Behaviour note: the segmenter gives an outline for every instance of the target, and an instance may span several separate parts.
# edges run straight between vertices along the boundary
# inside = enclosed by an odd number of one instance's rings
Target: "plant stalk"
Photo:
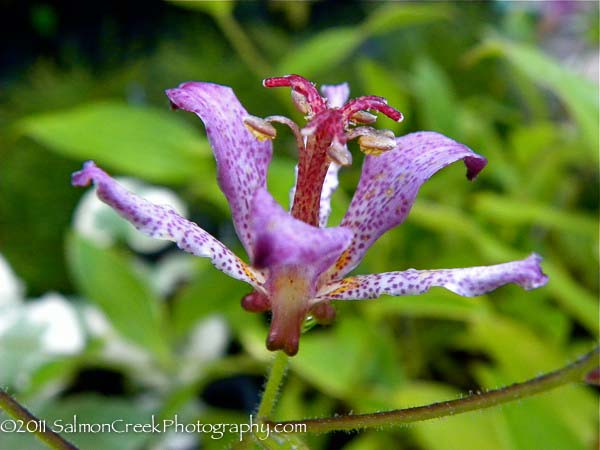
[[[49,428],[45,422],[36,417],[23,406],[21,405],[3,389],[0,388],[0,409],[4,410],[10,417],[17,421],[22,422],[22,429],[29,431],[27,424],[32,423],[35,425],[31,431],[39,440],[43,442],[49,447],[56,450],[77,450],[77,447],[67,441]],[[15,423],[15,432],[21,425]]]
[[[266,384],[258,409],[257,415],[259,420],[265,420],[269,419],[271,415],[278,396],[280,386],[286,371],[288,360],[288,356],[282,351],[278,351],[271,367]]]
[[[299,420],[280,422],[267,422],[273,425],[301,424],[307,427],[286,427],[286,429],[292,429],[304,432],[322,433],[341,430],[345,431],[398,425],[465,413],[469,411],[484,409],[551,390],[560,386],[575,382],[582,382],[585,376],[600,365],[600,346],[596,348],[576,361],[560,369],[520,383],[464,398],[422,406],[385,412],[353,415],[316,419]]]

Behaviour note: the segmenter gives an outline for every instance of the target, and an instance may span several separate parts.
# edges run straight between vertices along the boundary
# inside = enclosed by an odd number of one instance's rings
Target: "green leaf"
[[[474,210],[489,218],[493,218],[504,224],[514,224],[539,225],[559,231],[578,234],[592,238],[596,237],[598,227],[596,222],[593,218],[578,212],[567,212],[520,198],[512,198],[487,192],[475,195]]]
[[[362,27],[364,32],[371,35],[379,35],[403,27],[431,22],[450,18],[452,11],[450,4],[422,4],[408,3],[402,4],[388,3],[375,10],[368,18]]]
[[[281,73],[297,73],[308,78],[314,77],[318,74],[326,73],[332,69],[350,55],[353,50],[363,41],[364,37],[358,28],[352,27],[340,27],[326,30],[309,39],[288,53],[280,62],[276,72]]]
[[[509,383],[524,381],[545,372],[557,369],[565,365],[571,359],[557,346],[552,344],[546,339],[542,340],[528,328],[515,321],[497,315],[471,323],[468,341],[476,343],[494,360],[502,377],[498,380],[483,377],[486,387],[493,388]],[[521,401],[525,405],[532,405],[531,415],[527,415],[533,427],[533,421],[547,421],[548,430],[554,429],[562,441],[570,440],[569,445],[557,445],[557,448],[583,448],[585,442],[590,442],[595,432],[596,398],[582,386],[571,386],[555,390],[538,397]],[[524,440],[531,442],[535,435],[531,435],[527,429],[519,430]],[[507,404],[504,408],[512,410],[511,414],[524,420],[518,411],[522,406],[511,407]],[[548,411],[553,413],[537,415],[538,411]],[[525,445],[518,448],[532,448]],[[571,411],[577,411],[577,415],[573,415]],[[540,448],[548,447],[541,444]],[[563,406],[569,404],[569,409]]]
[[[164,359],[168,352],[161,314],[161,306],[158,299],[145,282],[133,269],[132,264],[125,256],[111,249],[104,249],[73,233],[67,240],[67,256],[70,269],[76,283],[87,298],[96,303],[108,317],[112,325],[124,337],[136,344],[153,352]]]
[[[290,158],[279,158],[275,157],[269,165],[267,183],[268,189],[271,194],[284,209],[288,209],[289,201],[289,195],[291,188],[295,185],[294,171],[295,161]]]
[[[192,0],[167,0],[168,2],[180,7],[190,10],[204,12],[213,16],[226,16],[232,14],[235,4],[235,0],[204,1]]]
[[[485,298],[468,298],[462,297],[441,288],[437,288],[430,292],[417,296],[403,296],[395,297],[383,296],[378,301],[377,308],[371,308],[374,316],[388,317],[392,314],[404,317],[412,317],[455,320],[468,321],[473,319],[482,314],[488,313],[489,309],[489,305]]]
[[[449,16],[449,9],[443,5],[388,5],[378,9],[359,27],[342,27],[332,28],[321,32],[300,45],[290,52],[278,65],[278,73],[297,73],[309,78],[319,74],[323,74],[332,69],[347,57],[363,42],[371,36],[385,33],[402,27],[439,20]]]
[[[198,263],[202,268],[191,284],[184,289],[174,300],[172,317],[173,327],[176,336],[181,337],[186,333],[200,320],[214,313],[229,315],[234,314],[241,309],[240,302],[242,296],[250,292],[251,288],[246,284],[228,277],[220,272],[208,261],[202,261]]]
[[[503,262],[521,258],[526,255],[506,246],[493,235],[485,231],[476,223],[457,210],[449,207],[444,207],[420,200],[412,209],[410,220],[420,225],[444,234],[449,233],[464,237],[473,243],[475,249],[485,258],[489,264]],[[549,276],[550,282],[543,288],[555,295],[564,310],[574,317],[584,326],[597,336],[600,328],[597,319],[599,312],[599,306],[596,297],[574,280],[559,260],[552,260],[547,259],[542,264],[544,270]]]
[[[410,117],[411,113],[408,97],[408,93],[403,84],[396,74],[391,70],[369,59],[360,59],[357,64],[358,73],[364,92],[368,92],[371,95],[377,95],[387,99],[388,104],[400,110],[405,117]],[[394,131],[398,131],[402,125],[388,121],[385,126],[390,128]]]
[[[581,129],[583,135],[587,142],[587,146],[593,158],[598,159],[597,145],[598,141],[598,117],[600,113],[600,95],[598,86],[565,68],[558,62],[545,55],[537,49],[533,47],[504,40],[491,40],[479,47],[473,54],[477,56],[486,55],[499,55],[504,57],[526,76],[539,85],[552,91],[561,99]]]
[[[510,448],[526,450],[533,448],[547,448],[571,450],[584,450],[588,447],[564,422],[558,409],[552,403],[553,396],[560,395],[560,391],[543,393],[535,397],[523,399],[517,403],[510,403],[494,410],[493,414],[497,418],[498,428],[511,444]],[[483,385],[492,388],[499,386],[507,386],[513,381],[502,375],[500,371],[482,367],[478,372],[477,378],[483,381]],[[584,419],[580,416],[581,411],[577,409],[579,418]],[[575,405],[569,404],[573,411]]]
[[[48,361],[48,355],[43,352],[42,334],[43,330],[40,327],[25,320],[20,320],[11,325],[0,335],[0,361],[2,361],[2,371],[0,371],[0,386],[11,386],[19,384],[19,377],[23,378],[25,376],[30,377],[33,372],[44,363]],[[1,312],[7,314],[5,310]]]
[[[47,417],[49,422],[56,422],[55,429],[59,426],[63,427],[63,436],[83,448],[91,448],[99,450],[120,449],[124,450],[141,448],[148,439],[148,433],[127,433],[105,432],[95,433],[87,432],[65,433],[69,426],[76,420],[81,424],[113,424],[117,430],[129,423],[133,424],[137,423],[146,424],[151,423],[151,415],[144,406],[132,400],[111,398],[92,395],[82,395],[61,400],[48,406],[42,413],[43,417]]]
[[[124,103],[108,101],[83,105],[69,110],[42,114],[28,117],[17,124],[18,130],[59,154],[82,161],[93,159],[101,165],[152,181],[163,182],[183,182],[196,175],[206,163],[211,152],[208,144],[198,131],[184,122],[171,112],[150,108],[133,107]]]
[[[334,328],[323,332],[314,331],[307,333],[301,337],[299,353],[290,361],[292,367],[297,373],[317,386],[324,392],[334,396],[341,397],[352,394],[352,389],[361,378],[364,370],[367,357],[372,355],[369,342],[369,333],[357,318],[346,317],[335,324]]]
[[[299,436],[291,434],[271,433],[266,437],[260,436],[260,432],[258,437],[254,437],[254,441],[257,446],[253,448],[264,450],[309,450],[309,447],[303,442]]]
[[[422,123],[425,129],[430,129],[453,136],[453,138],[459,139],[457,123],[457,102],[454,94],[454,90],[449,79],[441,68],[431,60],[425,57],[422,57],[417,60],[414,70],[414,74],[412,80],[412,85],[419,108],[419,112]]]

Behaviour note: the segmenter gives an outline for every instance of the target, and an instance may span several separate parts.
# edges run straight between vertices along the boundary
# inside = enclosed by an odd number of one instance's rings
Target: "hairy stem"
[[[460,414],[470,411],[488,408],[547,391],[563,385],[575,382],[581,382],[588,373],[600,365],[600,346],[596,348],[573,363],[562,368],[524,382],[514,384],[510,386],[455,400],[441,402],[428,405],[385,412],[334,417],[330,418],[301,420],[281,422],[270,422],[273,426],[277,424],[302,424],[307,426],[304,431],[320,433],[338,430],[353,430],[386,426],[392,426]],[[293,427],[298,430],[303,427]]]
[[[77,450],[77,447],[70,443],[54,432],[41,420],[37,418],[24,407],[20,404],[4,390],[0,388],[0,408],[16,421],[23,421],[22,429],[28,430],[27,423],[34,423],[30,428],[37,438],[53,449],[60,450]]]
[[[259,406],[257,414],[259,420],[266,420],[270,417],[278,396],[279,388],[287,367],[288,357],[283,351],[278,351],[273,362]]]

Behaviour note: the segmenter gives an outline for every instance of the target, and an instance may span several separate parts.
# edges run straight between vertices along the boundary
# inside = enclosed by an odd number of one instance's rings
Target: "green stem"
[[[4,390],[0,388],[0,409],[4,410],[8,415],[17,421],[22,421],[22,425],[23,429],[28,430],[27,425],[29,423],[35,424],[31,428],[38,439],[47,444],[50,448],[58,450],[77,450],[77,447],[65,440],[61,436],[49,429],[46,423],[36,417],[21,405]]]
[[[273,362],[259,406],[257,414],[259,420],[264,420],[269,419],[277,399],[279,388],[287,367],[288,357],[284,352],[278,351]]]
[[[378,413],[334,417],[330,418],[301,420],[281,422],[268,422],[273,426],[280,424],[301,424],[307,427],[287,427],[287,429],[294,429],[298,432],[307,432],[322,433],[337,430],[353,430],[398,425],[464,413],[470,411],[488,408],[550,390],[560,386],[574,382],[581,382],[586,374],[600,365],[600,346],[573,363],[560,369],[521,383],[514,384],[510,386],[455,400],[436,403],[429,405]]]
[[[255,48],[243,29],[231,13],[225,14],[213,14],[214,19],[225,36],[239,56],[244,62],[256,75],[262,79],[271,72],[269,64],[263,58],[259,51]]]

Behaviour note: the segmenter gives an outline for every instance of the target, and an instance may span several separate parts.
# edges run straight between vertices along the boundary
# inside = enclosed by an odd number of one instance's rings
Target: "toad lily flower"
[[[438,170],[458,160],[465,161],[468,179],[473,179],[486,164],[486,160],[463,145],[435,132],[419,132],[396,138],[390,131],[380,131],[370,127],[377,117],[368,111],[379,112],[399,122],[403,116],[382,98],[373,96],[360,97],[346,102],[349,91],[347,84],[323,87],[323,98],[312,83],[296,74],[264,80],[265,87],[290,86],[295,106],[306,116],[307,124],[302,129],[287,117],[273,116],[263,119],[248,115],[230,88],[210,83],[188,82],[166,92],[174,108],[196,113],[203,122],[216,159],[219,184],[230,205],[236,232],[250,259],[250,264],[245,263],[218,240],[168,206],[155,205],[123,188],[91,161],[73,176],[73,184],[80,187],[95,182],[98,196],[142,232],[152,237],[174,241],[180,248],[195,255],[209,258],[216,267],[228,275],[251,285],[254,291],[242,299],[242,306],[249,311],[272,311],[272,318],[267,343],[269,350],[282,350],[291,355],[297,354],[302,323],[309,314],[321,323],[331,322],[335,315],[331,300],[373,299],[383,295],[418,295],[437,285],[464,296],[478,296],[511,282],[530,290],[544,285],[547,280],[539,265],[541,258],[534,254],[525,259],[492,266],[436,270],[415,270],[346,277],[360,262],[368,249],[382,234],[405,220],[421,185]],[[266,174],[272,155],[272,139],[277,135],[273,122],[290,127],[297,141],[299,159],[290,212],[285,211],[266,190]],[[337,186],[337,174],[340,166],[350,164],[352,159],[345,143],[355,137],[366,156],[357,190],[340,226],[327,227],[331,196]]]

